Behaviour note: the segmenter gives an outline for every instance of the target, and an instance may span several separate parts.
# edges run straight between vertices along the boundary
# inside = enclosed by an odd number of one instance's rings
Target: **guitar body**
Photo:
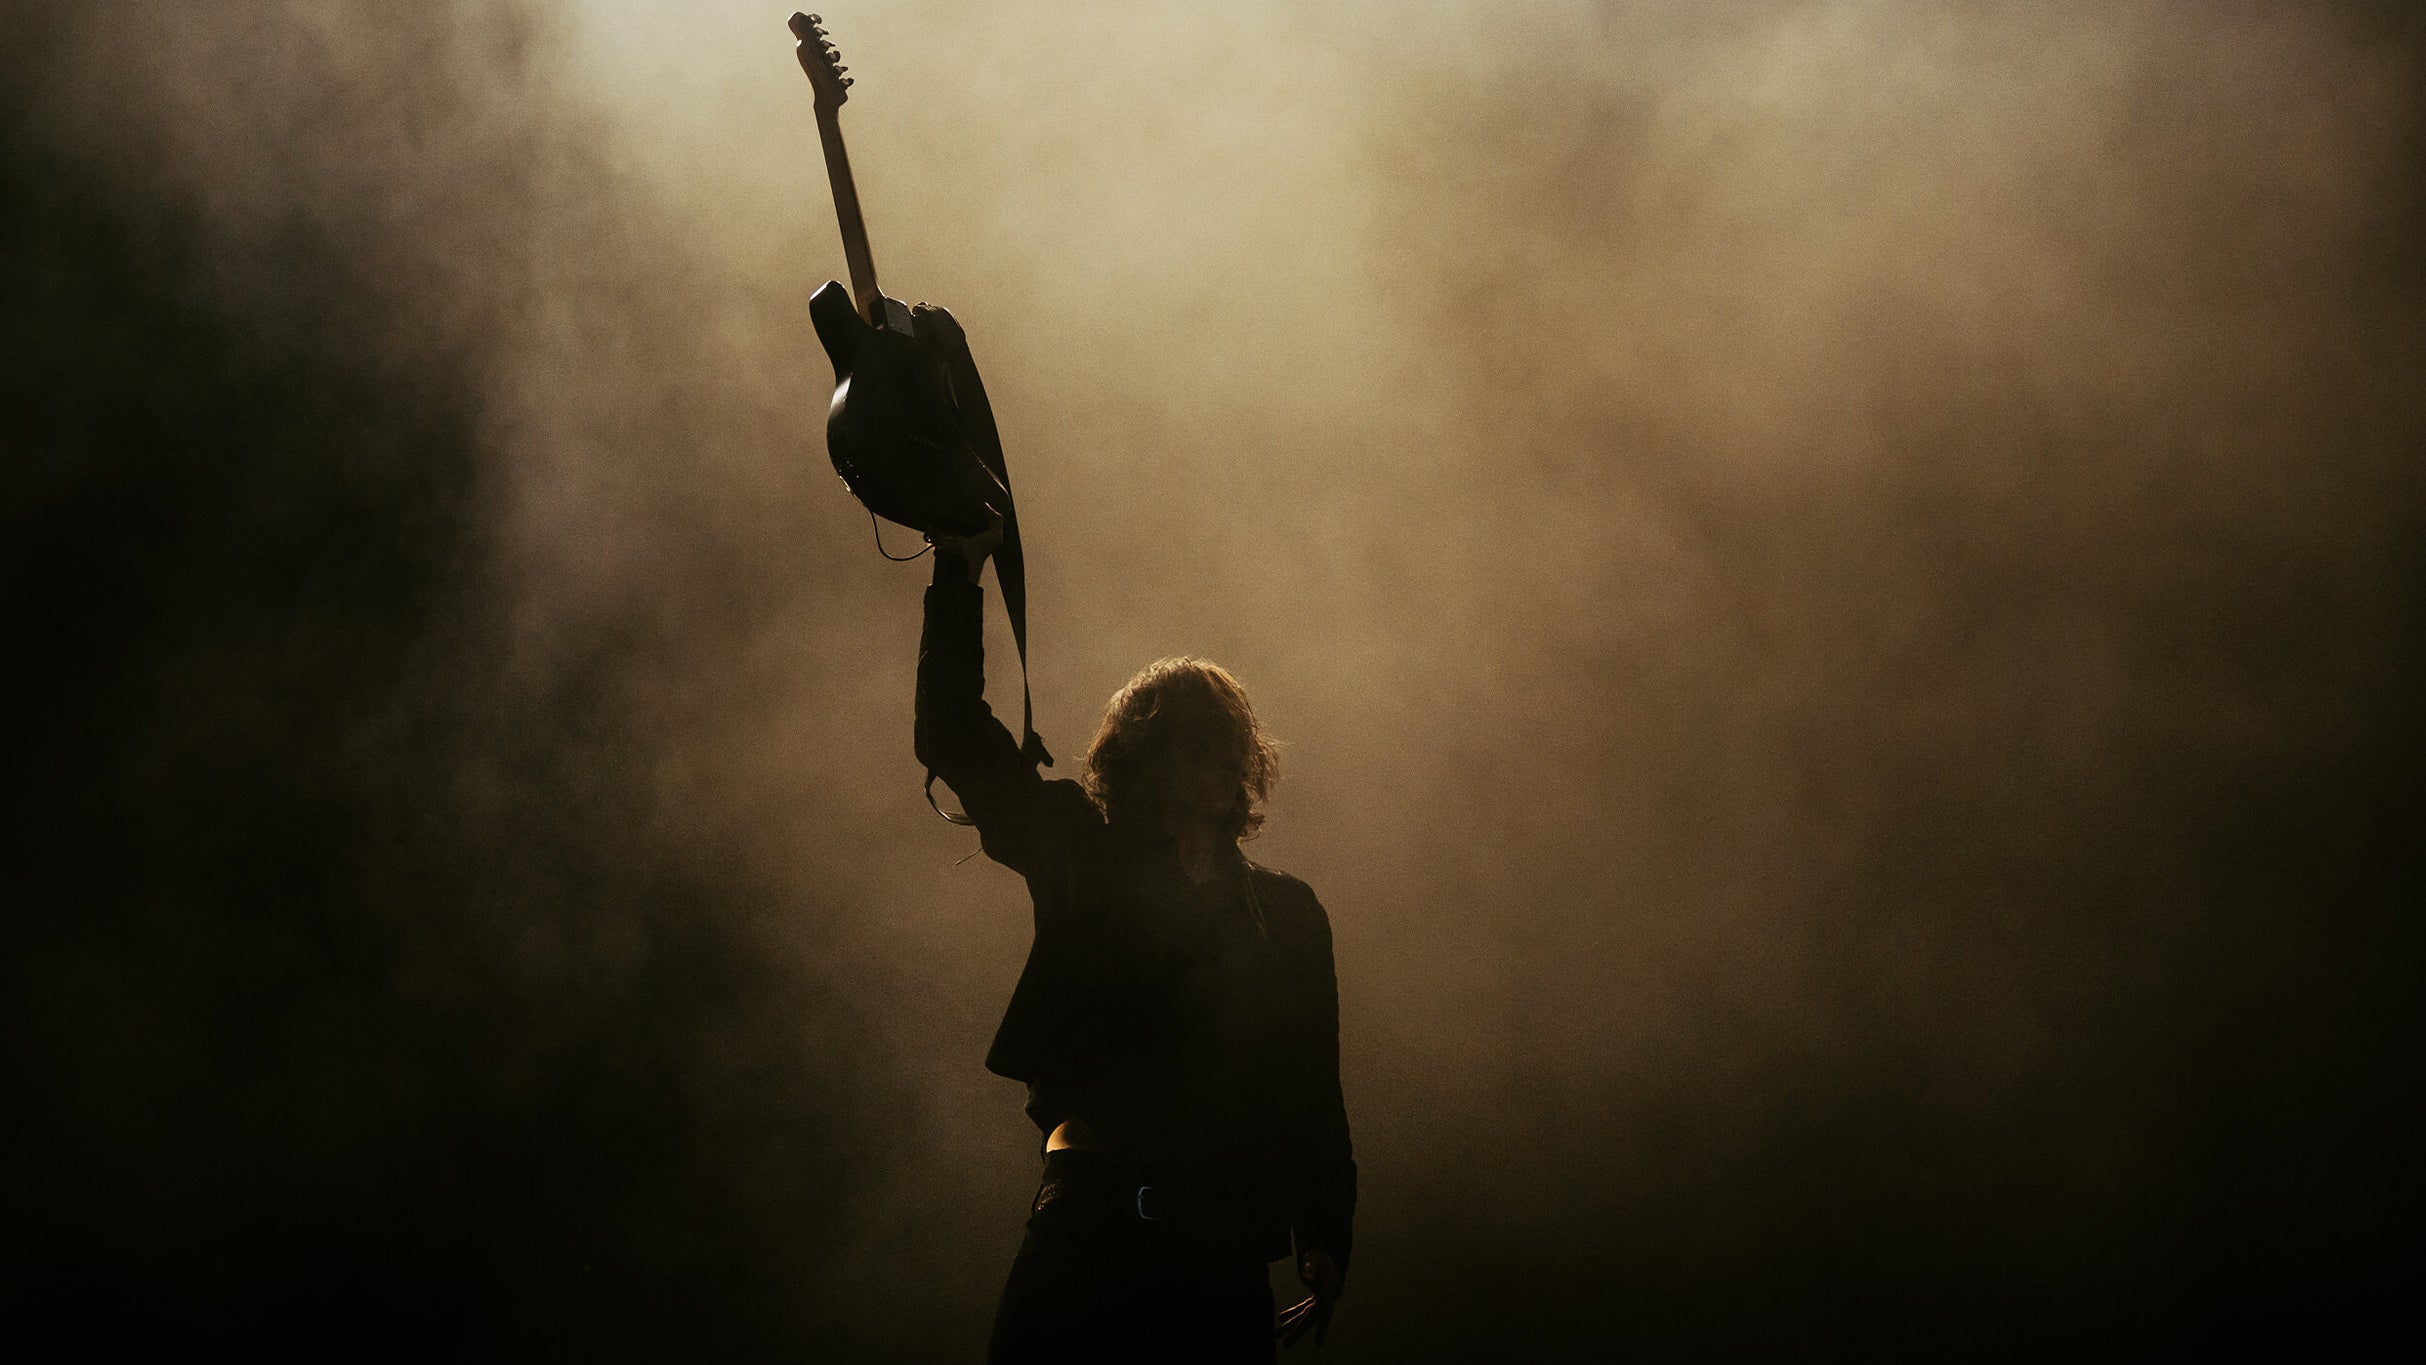
[[[957,393],[955,387],[975,387],[973,367],[958,386],[951,366],[930,339],[896,330],[910,315],[900,302],[880,297],[875,313],[889,324],[876,327],[862,318],[848,290],[831,280],[811,298],[810,317],[835,371],[835,385],[827,420],[827,444],[833,466],[853,495],[876,515],[923,533],[977,534],[986,528],[989,512],[1008,516],[1011,496],[983,453],[994,434],[965,429],[961,413],[986,410],[983,393]]]

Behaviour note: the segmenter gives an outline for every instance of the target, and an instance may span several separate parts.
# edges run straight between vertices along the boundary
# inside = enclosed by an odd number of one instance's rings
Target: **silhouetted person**
[[[1337,990],[1328,917],[1304,882],[1246,861],[1237,842],[1259,828],[1277,757],[1234,678],[1193,658],[1162,660],[1137,675],[1113,699],[1084,761],[1085,781],[1046,781],[983,700],[980,569],[1002,537],[999,522],[982,537],[938,536],[918,669],[916,754],[959,795],[988,855],[1025,877],[1035,906],[1035,941],[986,1061],[990,1071],[1028,1084],[1027,1113],[1045,1136],[1044,1176],[1000,1302],[990,1350],[994,1361],[1272,1361],[1276,1326],[1265,1266],[1292,1253],[1311,1296],[1280,1317],[1285,1341],[1324,1337],[1349,1257],[1356,1176],[1338,1074]]]

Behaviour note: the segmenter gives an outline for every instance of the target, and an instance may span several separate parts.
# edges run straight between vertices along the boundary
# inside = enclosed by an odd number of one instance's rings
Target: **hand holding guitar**
[[[973,536],[962,536],[948,532],[937,532],[930,537],[935,547],[939,560],[953,561],[965,566],[967,581],[973,584],[979,582],[985,560],[999,548],[1003,541],[1005,524],[1000,514],[990,512],[987,529]]]

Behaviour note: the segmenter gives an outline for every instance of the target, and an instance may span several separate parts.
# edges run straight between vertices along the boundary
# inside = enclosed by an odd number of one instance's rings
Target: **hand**
[[[914,335],[944,354],[968,351],[965,332],[946,308],[921,301],[911,306]]]
[[[987,529],[974,535],[963,536],[947,532],[938,532],[929,536],[939,556],[955,556],[964,564],[968,582],[975,584],[979,581],[984,560],[1003,544],[1006,523],[1000,513],[989,507]]]
[[[1344,1287],[1344,1272],[1327,1253],[1315,1249],[1299,1255],[1297,1267],[1301,1280],[1312,1292],[1312,1296],[1281,1312],[1277,1332],[1283,1346],[1292,1346],[1311,1329],[1317,1347],[1324,1345],[1334,1306]]]

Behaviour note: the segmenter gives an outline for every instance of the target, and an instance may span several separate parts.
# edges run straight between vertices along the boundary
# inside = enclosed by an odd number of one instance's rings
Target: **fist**
[[[1003,543],[1005,532],[1005,521],[999,512],[989,507],[987,529],[972,535],[964,536],[948,532],[937,532],[928,536],[940,559],[953,558],[964,564],[968,581],[978,583],[984,561]]]

